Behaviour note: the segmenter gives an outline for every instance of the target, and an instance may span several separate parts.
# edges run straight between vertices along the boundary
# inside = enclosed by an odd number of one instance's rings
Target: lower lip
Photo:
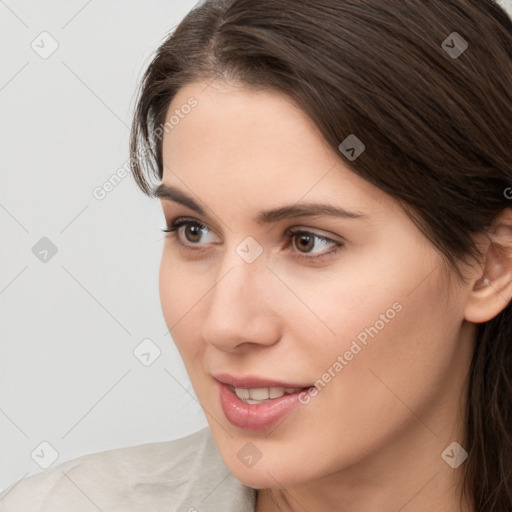
[[[239,428],[255,430],[261,430],[269,428],[277,424],[288,414],[295,408],[302,404],[299,401],[299,394],[307,390],[305,389],[292,394],[288,394],[270,401],[259,404],[249,404],[238,398],[234,391],[227,385],[222,383],[218,383],[222,408],[226,417],[230,423]]]

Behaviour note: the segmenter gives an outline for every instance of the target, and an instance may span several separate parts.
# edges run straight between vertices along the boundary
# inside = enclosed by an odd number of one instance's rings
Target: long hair
[[[161,127],[165,125],[166,109],[179,89],[192,82],[217,78],[287,94],[310,116],[334,151],[349,134],[355,134],[367,147],[355,161],[344,162],[352,171],[394,197],[464,282],[458,263],[481,256],[472,235],[486,231],[503,210],[512,206],[507,190],[512,184],[512,22],[505,11],[492,0],[229,0],[206,0],[197,5],[162,43],[141,79],[130,139],[131,166],[136,183],[148,195],[152,193],[149,178],[163,179]],[[463,466],[464,476],[461,501],[465,492],[478,512],[504,512],[512,509],[512,310],[509,302],[498,316],[477,326],[477,336],[469,375],[465,428],[465,447],[470,455]]]

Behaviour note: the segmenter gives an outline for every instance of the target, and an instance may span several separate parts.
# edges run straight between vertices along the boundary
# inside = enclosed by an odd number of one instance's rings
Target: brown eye
[[[288,231],[287,237],[291,242],[294,248],[293,253],[303,260],[313,261],[332,256],[345,245],[344,244],[316,233],[303,230],[296,229]],[[208,241],[201,241],[201,237],[211,231],[208,227],[196,220],[181,218],[177,218],[168,229],[162,229],[166,233],[176,233],[176,236],[171,236],[176,244],[186,251],[209,251],[211,248],[200,247],[207,245]],[[331,246],[332,250],[327,250],[313,251],[317,247],[323,245],[327,246]]]
[[[327,257],[337,252],[343,245],[342,243],[320,235],[315,233],[302,230],[290,230],[288,234],[289,238],[293,241],[292,243],[300,257],[311,260]],[[316,247],[318,243],[317,240],[327,245],[331,245],[333,249],[329,251],[317,251],[313,252],[312,249]]]
[[[176,219],[168,229],[161,230],[167,233],[172,233],[176,232],[178,236],[174,237],[179,239],[182,238],[187,242],[193,245],[205,245],[201,241],[201,236],[209,231],[209,228],[203,224],[194,220]],[[179,237],[180,233],[183,233],[183,237]],[[177,242],[183,245],[187,245],[182,242]]]
[[[302,251],[309,252],[314,246],[314,238],[310,234],[302,233],[294,233],[294,239],[298,243],[293,244]]]
[[[200,242],[202,232],[205,227],[196,223],[189,223],[183,226],[186,229],[182,230],[185,235],[186,240],[192,243],[196,243]]]

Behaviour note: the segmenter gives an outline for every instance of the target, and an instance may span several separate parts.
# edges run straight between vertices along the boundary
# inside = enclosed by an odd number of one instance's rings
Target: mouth
[[[306,392],[313,386],[309,385],[304,386],[296,383],[286,383],[279,381],[253,377],[235,378],[226,374],[213,376],[217,381],[221,407],[227,420],[234,426],[245,429],[258,430],[269,428],[283,420],[290,412],[301,404],[299,397],[301,393]]]
[[[212,376],[222,384],[228,386],[230,390],[234,392],[239,399],[247,403],[261,403],[279,398],[283,396],[301,392],[312,387],[313,385],[302,384],[287,382],[255,376],[251,376],[235,377],[228,374],[218,374]]]
[[[228,386],[236,395],[239,399],[249,404],[258,404],[268,402],[275,399],[280,398],[285,395],[296,394],[309,388],[305,387],[298,388],[290,387],[271,387],[249,388],[245,388],[228,385]]]

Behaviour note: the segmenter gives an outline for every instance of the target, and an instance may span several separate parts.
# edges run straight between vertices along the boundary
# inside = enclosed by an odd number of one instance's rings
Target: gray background
[[[100,201],[92,193],[128,162],[128,136],[137,82],[154,51],[172,29],[195,4],[197,0],[60,0],[0,0],[0,42],[2,62],[0,69],[0,222],[2,239],[0,257],[0,491],[20,479],[79,456],[109,449],[183,437],[207,425],[164,321],[158,296],[158,270],[162,245],[163,218],[158,203],[144,196],[129,176],[124,179]],[[58,250],[53,256],[47,241],[39,241],[46,236]],[[512,13],[512,0],[502,2]]]
[[[81,455],[113,448],[182,437],[207,425],[175,348],[164,321],[158,294],[158,273],[163,235],[159,229],[164,227],[158,203],[146,197],[128,176],[100,201],[92,193],[128,161],[128,137],[137,81],[154,51],[169,32],[197,2],[193,0],[138,1],[8,1],[0,2],[0,43],[2,59],[0,70],[0,224],[2,233],[0,276],[0,489],[21,478],[39,472],[53,452],[43,447],[33,459],[30,454],[45,440],[60,454],[52,466]],[[149,367],[134,357],[133,349],[148,337],[162,353]],[[48,237],[59,251],[44,264],[31,251],[41,237]],[[50,41],[37,37],[45,30],[60,44],[57,50],[45,60],[31,48],[32,41],[50,51]]]

